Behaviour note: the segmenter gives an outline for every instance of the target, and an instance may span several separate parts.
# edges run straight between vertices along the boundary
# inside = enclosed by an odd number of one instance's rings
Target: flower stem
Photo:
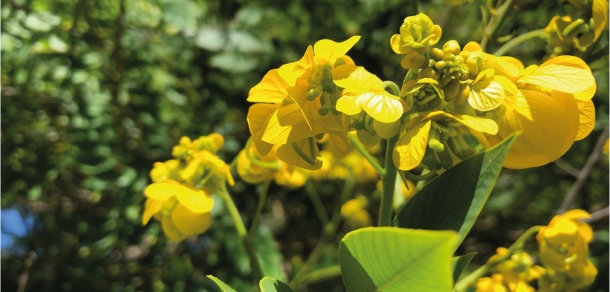
[[[395,145],[398,140],[398,135],[397,135],[387,140],[387,144],[385,162],[385,170],[382,176],[382,193],[380,209],[380,213],[378,221],[378,226],[389,226],[391,222],[391,215],[394,192],[395,187],[396,183],[397,169],[392,159],[393,155],[393,150]]]
[[[380,176],[383,176],[384,170],[377,162],[368,152],[357,138],[352,135],[348,133],[347,135],[350,140],[353,144],[357,151],[370,163]]]
[[[271,180],[268,180],[263,183],[261,191],[259,197],[258,205],[253,218],[252,221],[248,234],[249,237],[252,238],[256,232],[261,214],[266,200],[267,194],[270,184]]]
[[[509,51],[522,43],[532,39],[539,38],[546,38],[547,34],[543,28],[538,30],[534,30],[518,36],[505,43],[505,44],[494,53],[495,56],[503,56]]]
[[[320,198],[318,193],[316,190],[314,185],[311,180],[308,180],[305,185],[305,189],[307,193],[311,200],[318,217],[324,227],[325,226],[330,222],[330,220],[323,203]]]
[[[496,13],[492,12],[493,15],[489,21],[484,31],[483,37],[480,43],[480,45],[484,52],[488,41],[493,35],[501,23],[505,15],[508,10],[512,5],[513,0],[508,0],[500,5],[495,12]],[[493,8],[487,7],[491,9]]]
[[[522,250],[524,242],[533,234],[538,232],[542,226],[533,226],[525,232],[509,247],[507,252],[503,255],[498,257],[493,261],[488,262],[457,282],[455,286],[453,291],[463,291],[476,282],[480,278],[484,275],[488,273],[492,269],[499,264],[509,259],[513,255],[518,252]]]
[[[235,225],[236,230],[244,248],[248,256],[250,262],[250,266],[253,278],[257,282],[264,277],[264,274],[258,258],[255,252],[253,244],[251,238],[249,237],[245,227],[238,210],[226,188],[223,187],[218,193],[220,195],[224,202]]]

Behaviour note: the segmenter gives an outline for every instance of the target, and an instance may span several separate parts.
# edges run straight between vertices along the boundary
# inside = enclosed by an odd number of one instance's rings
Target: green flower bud
[[[452,54],[456,55],[460,53],[461,49],[461,48],[458,42],[454,40],[450,40],[443,45],[443,53],[444,51],[445,55]]]

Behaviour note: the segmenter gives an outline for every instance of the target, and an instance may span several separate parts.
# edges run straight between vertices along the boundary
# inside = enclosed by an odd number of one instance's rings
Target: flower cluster
[[[495,145],[515,132],[521,132],[505,162],[505,168],[524,168],[544,165],[562,156],[574,142],[587,136],[594,127],[595,110],[591,99],[597,87],[590,69],[584,61],[571,55],[553,58],[539,66],[533,65],[525,68],[519,60],[511,57],[498,57],[485,53],[477,43],[471,42],[462,47],[454,40],[449,40],[439,48],[432,47],[440,40],[442,32],[424,13],[405,18],[399,33],[392,36],[390,46],[395,53],[404,55],[401,64],[408,72],[400,89],[394,83],[382,80],[362,67],[357,66],[345,53],[358,41],[359,37],[353,37],[342,43],[322,40],[309,47],[301,60],[284,65],[267,73],[261,82],[250,90],[248,100],[256,103],[249,108],[248,121],[254,144],[263,157],[277,145],[277,157],[288,164],[309,169],[321,169],[323,159],[317,143],[324,138],[343,152],[348,149],[348,131],[355,131],[359,140],[366,146],[378,145],[380,140],[398,138],[392,153],[394,163],[398,169],[408,171],[423,166],[433,175],[440,173],[474,154],[481,149]]]
[[[513,255],[507,260],[502,262],[494,267],[491,277],[480,278],[477,283],[477,292],[528,292],[532,292],[536,290],[528,283],[539,278],[544,272],[544,268],[534,264],[532,257],[524,251]],[[492,262],[503,256],[509,252],[507,248],[498,248],[496,255],[492,256],[488,262]]]
[[[540,291],[575,291],[591,284],[597,274],[597,269],[587,257],[588,249],[588,243],[592,240],[593,234],[591,227],[587,224],[579,221],[591,217],[586,211],[580,210],[571,210],[561,215],[555,216],[548,225],[540,230],[537,236],[540,260],[546,266],[546,272],[539,280]]]
[[[563,5],[568,15],[564,16],[556,16],[552,18],[545,30],[548,36],[548,42],[552,49],[551,57],[568,54],[579,55],[583,53],[594,43],[599,39],[603,31],[608,29],[608,0],[581,1],[577,0],[569,0]]]
[[[211,216],[210,212],[213,206],[212,194],[224,187],[225,182],[233,185],[233,179],[231,175],[229,166],[214,154],[222,147],[224,141],[221,135],[214,133],[192,141],[187,137],[182,137],[178,145],[173,148],[172,154],[174,159],[163,162],[156,162],[150,173],[153,183],[145,188],[144,193],[147,198],[142,219],[143,226],[153,217],[161,222],[163,230],[172,241],[179,242],[190,236],[200,234],[206,231],[211,226]]]
[[[349,200],[342,205],[341,210],[341,214],[343,218],[345,218],[346,222],[354,228],[358,228],[367,227],[372,225],[372,223],[369,212],[365,209],[368,207],[368,201],[366,197],[359,194],[356,198]]]

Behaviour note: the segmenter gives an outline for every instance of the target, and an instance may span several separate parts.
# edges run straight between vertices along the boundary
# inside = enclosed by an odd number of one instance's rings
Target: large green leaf
[[[394,225],[398,227],[433,230],[453,230],[458,231],[458,239],[455,243],[454,250],[460,245],[471,228],[488,198],[495,184],[502,167],[503,162],[516,136],[513,134],[501,143],[489,149],[463,161],[428,183],[398,212],[394,220]]]
[[[261,292],[294,292],[294,291],[291,287],[284,283],[278,280],[268,277],[264,277],[259,283],[259,287]]]
[[[221,290],[223,292],[236,292],[235,290],[221,280],[211,275],[207,275],[207,277],[216,283]]]
[[[456,236],[454,232],[448,231],[438,231],[416,230],[388,227],[369,227],[350,232],[343,238],[339,248],[339,258],[343,279],[348,291],[357,292],[382,291],[386,292],[397,291],[420,291],[424,292],[451,291],[452,287],[451,255]]]
[[[453,272],[453,279],[454,283],[456,283],[461,275],[463,271],[470,262],[476,253],[477,252],[472,252],[461,256],[457,256],[453,258],[452,262]]]

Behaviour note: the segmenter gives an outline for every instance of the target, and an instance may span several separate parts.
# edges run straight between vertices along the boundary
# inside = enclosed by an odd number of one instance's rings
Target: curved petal
[[[182,187],[178,182],[171,180],[167,180],[159,183],[153,183],[149,185],[144,189],[144,193],[146,197],[151,198],[158,200],[166,200],[171,197],[175,195]]]
[[[163,205],[165,202],[165,200],[160,200],[149,198],[147,198],[144,208],[144,212],[142,216],[142,225],[146,225],[153,215],[157,213],[162,209]]]
[[[493,78],[494,70],[492,69],[487,69],[480,73],[479,73],[475,81],[470,87],[471,91],[467,102],[476,110],[483,111],[490,111],[500,106],[504,102],[505,90],[501,83],[494,81],[494,76]]]
[[[161,221],[162,225],[162,228],[164,232],[170,239],[171,240],[177,243],[181,242],[182,241],[188,237],[180,232],[174,223],[173,219],[169,216],[165,216]]]
[[[577,57],[564,55],[553,58],[544,63],[521,78],[517,81],[531,84],[558,91],[569,93],[576,93],[585,91],[595,84],[595,80],[587,64],[581,59]]]
[[[320,155],[319,149],[315,142],[312,137],[312,139],[302,139],[279,147],[276,153],[278,158],[288,164],[299,167],[307,169],[314,170],[321,168],[322,164],[322,159]],[[312,163],[306,161],[303,157],[299,155],[295,149],[297,147],[306,155],[314,162]],[[309,143],[313,140],[312,144]]]
[[[413,50],[412,49],[408,47],[404,46],[401,45],[401,37],[399,34],[395,34],[391,37],[390,41],[390,45],[393,51],[397,54],[406,54]]]
[[[341,57],[347,53],[359,40],[361,36],[353,36],[344,42],[338,43],[334,41],[326,39],[320,40],[314,44],[314,52],[316,57],[326,60],[332,64],[337,58]]]
[[[594,30],[595,36],[594,41],[598,39],[602,35],[603,31],[608,29],[608,9],[609,9],[607,0],[593,0],[592,11],[594,23]]]
[[[506,137],[515,131],[522,130],[521,134],[514,143],[503,165],[510,168],[525,168],[543,165],[553,161],[562,156],[572,145],[578,131],[580,114],[576,102],[571,95],[559,92],[552,92],[551,96],[535,91],[521,90],[524,97],[518,97],[517,104],[513,111],[506,113],[503,123],[499,130],[500,136]]]
[[[466,44],[462,50],[464,51],[475,52],[482,52],[482,49],[480,45],[476,42],[470,42]]]
[[[337,100],[336,107],[337,111],[341,112],[347,115],[354,115],[359,114],[362,110],[361,101],[359,98],[360,96],[349,95],[345,95],[343,96]]]
[[[425,154],[427,146],[428,138],[432,121],[430,120],[426,120],[416,125],[408,130],[403,134],[399,138],[393,152],[393,162],[400,170],[410,170],[418,166],[421,162]]]
[[[193,212],[188,208],[181,204],[178,204],[171,213],[171,217],[173,222],[175,226],[180,232],[186,236],[190,236],[200,234],[204,232],[211,226],[211,222],[212,218],[210,212],[198,213]]]
[[[576,102],[580,112],[580,124],[577,135],[575,139],[577,141],[583,139],[590,134],[593,129],[595,125],[595,108],[593,103],[591,100],[583,101],[577,100]]]
[[[271,149],[272,149],[273,145],[269,143],[262,140],[269,123],[270,118],[275,113],[279,106],[268,104],[253,104],[249,109],[247,116],[247,121],[253,141],[261,155],[267,155]]]
[[[300,76],[306,72],[308,70],[316,66],[316,63],[314,55],[314,51],[313,46],[309,45],[305,53],[301,59],[297,62],[293,70],[293,74]]]
[[[288,97],[287,89],[290,85],[284,80],[280,74],[278,69],[273,69],[268,72],[259,83],[250,89],[247,101],[252,102],[275,103],[281,102],[284,98]]]
[[[383,123],[391,123],[397,121],[403,115],[403,108],[399,98],[392,95],[385,91],[381,92],[369,92],[361,94],[359,98],[362,102],[362,109],[373,118]]]
[[[210,212],[213,206],[213,201],[210,195],[206,193],[202,190],[196,190],[185,187],[183,187],[183,190],[176,194],[177,200],[181,203],[186,207],[193,212],[197,213]]]
[[[382,80],[375,75],[369,72],[363,67],[359,67],[351,73],[347,78],[340,80],[335,80],[335,84],[340,87],[344,88],[344,93],[361,93],[372,89],[379,90],[383,90],[382,84]]]
[[[498,132],[498,126],[496,122],[492,119],[465,115],[458,115],[452,116],[448,114],[447,115],[453,118],[469,128],[478,132],[494,135]]]

